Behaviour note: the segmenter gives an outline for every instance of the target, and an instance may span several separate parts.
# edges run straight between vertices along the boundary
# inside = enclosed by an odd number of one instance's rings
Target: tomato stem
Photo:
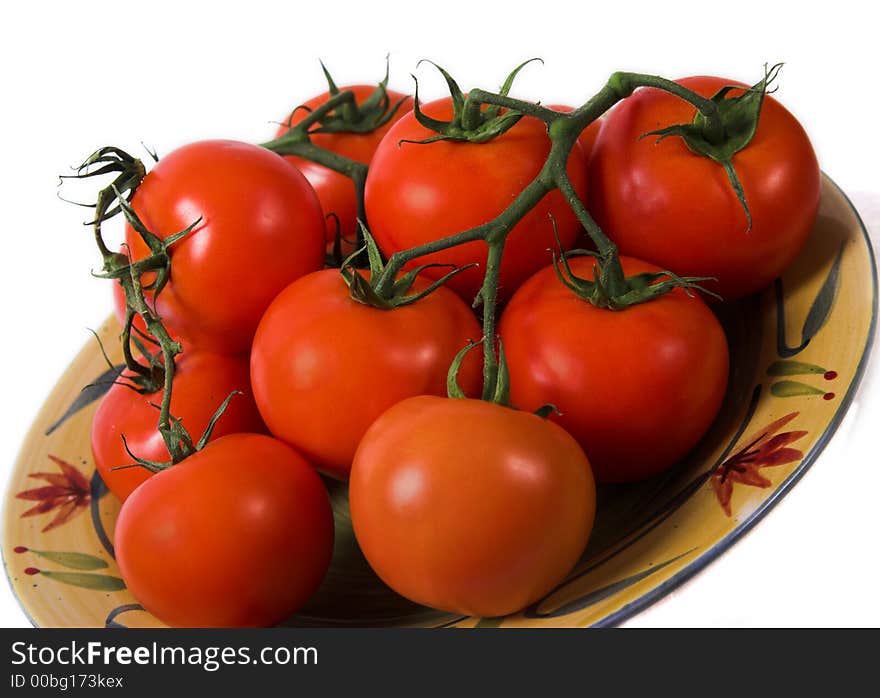
[[[161,404],[156,406],[159,413],[157,428],[169,453],[170,463],[162,464],[132,456],[138,465],[154,471],[180,462],[200,448],[208,438],[203,436],[197,447],[181,422],[172,415],[170,410],[176,357],[183,351],[182,345],[171,337],[155,310],[146,299],[147,291],[153,294],[153,304],[169,278],[171,261],[169,247],[194,231],[200,221],[196,221],[184,230],[162,239],[147,229],[129,203],[146,174],[143,162],[117,148],[107,147],[99,150],[85,160],[72,177],[85,178],[116,173],[114,180],[97,195],[92,225],[95,241],[103,260],[103,272],[95,275],[121,285],[125,296],[126,314],[121,335],[122,348],[126,367],[132,374],[127,385],[145,396],[163,390]],[[131,259],[129,250],[113,253],[103,239],[102,223],[121,212],[149,250],[149,254],[137,261]],[[208,434],[230,401],[228,397],[217,411],[209,424]],[[146,328],[146,334],[134,326],[135,315],[140,315]],[[154,278],[145,285],[143,281],[144,274],[153,274]],[[143,362],[136,358],[132,344],[144,358]],[[158,351],[151,351],[146,343],[158,346]]]

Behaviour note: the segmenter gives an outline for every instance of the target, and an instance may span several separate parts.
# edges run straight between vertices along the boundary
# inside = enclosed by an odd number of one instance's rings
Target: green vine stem
[[[195,450],[192,439],[183,426],[170,412],[170,408],[176,357],[183,352],[182,345],[171,337],[155,310],[146,298],[148,291],[153,297],[153,304],[170,276],[170,247],[194,230],[199,221],[163,240],[148,230],[131,207],[130,200],[146,173],[142,162],[117,148],[110,147],[100,149],[87,158],[72,177],[87,178],[116,173],[112,182],[98,193],[94,216],[91,223],[96,244],[102,257],[102,272],[94,275],[121,283],[126,301],[126,315],[121,336],[122,347],[126,368],[131,372],[125,385],[144,395],[163,390],[161,405],[156,406],[159,414],[157,426],[170,456],[170,463],[164,464],[144,460],[129,452],[137,464],[154,471],[182,461]],[[101,224],[121,212],[149,249],[150,253],[138,261],[133,261],[127,252],[114,252],[106,245]],[[147,331],[146,336],[134,327],[135,315],[141,315]],[[132,344],[144,358],[143,362],[136,358]],[[148,283],[143,280],[148,273],[153,277]],[[220,417],[228,399],[215,416]],[[158,349],[150,350],[148,343]],[[207,440],[204,435],[199,444]]]
[[[405,265],[425,255],[445,250],[464,243],[482,240],[489,246],[484,280],[475,303],[483,306],[484,377],[483,398],[489,400],[496,390],[498,378],[498,360],[495,347],[495,338],[498,274],[506,240],[516,224],[552,190],[559,189],[596,246],[600,269],[600,284],[609,297],[637,300],[640,292],[629,287],[618,257],[617,246],[605,235],[577,195],[566,173],[568,158],[578,136],[585,128],[618,102],[632,94],[638,87],[652,87],[667,91],[694,105],[703,117],[708,140],[723,138],[723,127],[716,103],[670,80],[656,76],[633,73],[618,72],[613,74],[603,88],[578,109],[568,113],[557,112],[537,104],[478,89],[468,92],[464,112],[485,106],[499,107],[538,118],[546,123],[551,143],[550,153],[540,171],[507,208],[491,221],[447,237],[394,253],[390,258],[376,286],[380,293],[390,286]],[[606,303],[607,308],[621,308],[621,303]]]

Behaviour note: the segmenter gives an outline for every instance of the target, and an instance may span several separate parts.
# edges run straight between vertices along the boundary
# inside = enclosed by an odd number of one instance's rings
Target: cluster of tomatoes
[[[509,232],[500,269],[498,337],[510,406],[482,399],[481,351],[460,352],[484,334],[471,305],[483,282],[487,245],[477,240],[417,259],[423,268],[406,294],[420,293],[454,265],[462,270],[425,296],[380,308],[352,295],[350,278],[323,264],[337,227],[352,233],[358,209],[354,185],[347,177],[305,160],[234,140],[188,144],[162,158],[140,183],[130,203],[144,227],[162,239],[199,223],[171,249],[171,280],[151,302],[166,328],[185,348],[176,361],[170,412],[194,435],[204,431],[224,397],[238,390],[203,449],[159,473],[130,465],[132,457],[161,463],[169,454],[155,424],[162,391],[146,396],[118,384],[105,395],[93,422],[92,449],[101,476],[123,504],[114,533],[120,571],[135,597],[160,620],[179,626],[273,625],[296,611],[320,585],[332,556],[334,523],[320,473],[348,481],[354,532],[369,564],[391,588],[416,602],[463,614],[494,616],[515,612],[545,595],[573,568],[587,543],[595,511],[595,481],[626,483],[654,475],[673,465],[697,443],[715,417],[727,386],[728,348],[723,329],[702,297],[682,287],[619,311],[595,306],[575,291],[596,277],[596,259],[580,255],[555,265],[551,250],[583,247],[583,228],[560,191],[550,192]],[[766,96],[757,130],[733,161],[751,214],[751,229],[724,168],[672,137],[655,144],[644,132],[694,119],[694,107],[665,91],[643,88],[584,130],[569,155],[567,173],[576,193],[618,247],[627,278],[662,271],[709,278],[705,287],[727,299],[757,291],[775,278],[796,255],[811,228],[819,200],[819,169],[799,123],[777,102]],[[407,97],[388,91],[394,112],[372,132],[315,132],[309,140],[321,148],[369,165],[364,202],[370,233],[384,256],[484,224],[501,213],[542,169],[552,146],[545,122],[526,116],[498,137],[482,143],[436,139]],[[681,83],[707,98],[729,83],[718,78],[692,78]],[[449,97],[420,106],[422,117],[439,120],[454,117]],[[149,254],[141,235],[129,224],[125,240],[134,260]],[[278,135],[330,97],[323,94],[296,111]],[[455,384],[466,397],[447,397],[447,371],[458,356]],[[363,103],[376,88],[346,87]]]

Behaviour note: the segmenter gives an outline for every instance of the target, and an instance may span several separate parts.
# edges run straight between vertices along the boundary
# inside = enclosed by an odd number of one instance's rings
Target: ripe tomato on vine
[[[487,223],[504,211],[528,182],[539,174],[550,152],[551,144],[544,122],[526,116],[505,132],[488,141],[479,143],[450,140],[427,141],[438,134],[419,121],[414,110],[401,118],[387,133],[374,155],[367,181],[365,196],[366,213],[377,244],[386,256]],[[572,246],[582,228],[561,194],[553,191],[532,207],[513,228],[507,241],[498,284],[499,297],[508,299],[524,280],[551,261],[548,249],[555,244],[553,220],[564,247]],[[478,264],[450,280],[448,285],[470,304],[482,285],[487,257],[485,241],[475,241],[422,256],[417,263]],[[572,150],[567,163],[567,172],[580,198],[587,197],[586,159],[580,147]],[[450,96],[421,106],[421,112],[432,120],[453,120],[455,104]],[[429,277],[438,278],[440,269],[425,271]]]
[[[773,73],[755,88],[719,77],[692,77],[678,81],[681,86],[707,98],[726,90],[725,130],[716,143],[708,142],[703,130],[693,125],[695,109],[670,93],[656,89],[643,89],[611,110],[596,141],[590,163],[590,209],[600,224],[618,245],[622,253],[652,262],[679,274],[708,277],[706,287],[729,301],[765,288],[788,267],[803,246],[815,220],[819,204],[821,177],[818,162],[806,133],[794,116],[772,97],[763,93]],[[725,167],[694,149],[698,147],[728,161],[735,172],[735,187]],[[646,134],[651,132],[664,137],[660,142]],[[682,131],[680,125],[693,127]]]

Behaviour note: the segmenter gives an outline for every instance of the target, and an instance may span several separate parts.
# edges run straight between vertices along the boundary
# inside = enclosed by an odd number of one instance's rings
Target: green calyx
[[[448,140],[475,143],[484,143],[501,135],[514,126],[525,114],[515,110],[502,111],[502,107],[495,105],[484,107],[478,102],[464,95],[457,83],[446,70],[431,61],[422,60],[431,64],[443,75],[449,89],[453,105],[453,118],[448,122],[429,117],[421,111],[418,93],[418,80],[413,76],[415,87],[413,113],[420,125],[438,134],[427,139],[416,141],[400,141],[422,144],[443,140]],[[500,90],[499,95],[507,96],[517,75],[523,67],[534,61],[542,61],[538,58],[533,58],[517,66],[508,76]]]
[[[669,136],[681,137],[689,149],[722,165],[746,215],[749,231],[752,227],[752,218],[743,188],[732,162],[734,155],[749,145],[756,133],[764,98],[782,67],[781,62],[768,69],[766,65],[763,79],[748,89],[733,85],[723,87],[710,98],[717,106],[717,117],[713,127],[720,123],[720,128],[711,128],[706,117],[699,110],[691,123],[674,125],[646,133],[641,137],[656,136],[658,142]],[[733,97],[727,96],[734,91],[743,93]]]
[[[143,458],[133,453],[129,447],[125,435],[121,434],[124,449],[134,462],[130,465],[113,468],[114,470],[135,467],[142,467],[154,473],[167,469],[205,448],[212,436],[217,423],[225,412],[234,396],[244,394],[238,390],[234,390],[228,395],[214,413],[198,441],[194,442],[191,436],[179,418],[170,414],[170,432],[179,446],[179,452],[172,454],[169,461],[156,461]],[[158,411],[162,409],[160,405],[151,402],[150,405]]]
[[[651,301],[677,288],[681,288],[691,296],[694,289],[720,299],[718,295],[704,288],[698,282],[714,280],[710,277],[681,277],[670,271],[649,272],[628,276],[623,275],[622,269],[617,269],[624,283],[621,292],[615,294],[609,293],[609,285],[606,280],[611,268],[615,265],[620,268],[620,261],[615,257],[606,263],[599,261],[594,265],[594,280],[588,280],[574,274],[568,262],[570,257],[589,256],[600,260],[599,255],[590,250],[576,249],[557,255],[553,250],[553,265],[560,282],[581,298],[600,308],[612,310],[623,310],[631,306]]]
[[[369,133],[388,123],[394,116],[408,97],[403,98],[392,104],[387,91],[389,76],[389,64],[387,58],[385,74],[371,94],[359,104],[353,98],[342,102],[325,114],[319,116],[308,128],[308,134],[327,133]],[[342,94],[325,65],[321,61],[321,67],[328,85],[329,101]]]
[[[417,302],[437,289],[458,273],[477,265],[471,264],[459,268],[449,264],[423,264],[395,279],[388,279],[385,273],[386,265],[375,241],[363,224],[359,224],[365,245],[354,252],[343,261],[340,272],[349,288],[351,298],[359,303],[383,310],[390,310]],[[418,275],[427,268],[452,267],[452,270],[420,291],[410,293]],[[353,264],[366,251],[369,268],[369,278],[365,277],[362,271]]]

